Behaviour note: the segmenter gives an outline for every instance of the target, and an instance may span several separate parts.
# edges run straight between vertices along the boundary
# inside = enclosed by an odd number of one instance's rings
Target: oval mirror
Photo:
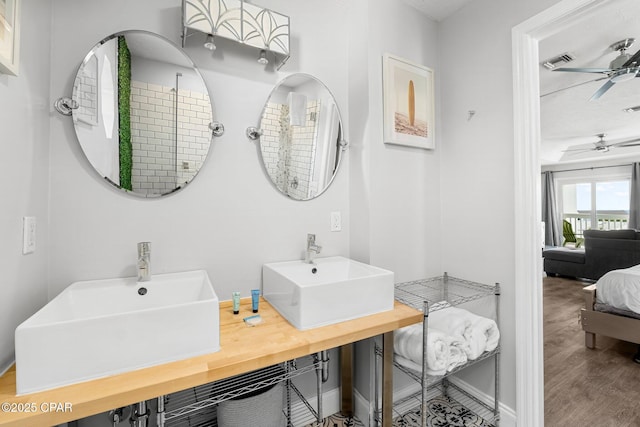
[[[297,200],[310,200],[320,195],[329,187],[337,172],[346,143],[343,139],[342,121],[338,106],[332,94],[324,84],[313,76],[298,73],[285,77],[272,91],[264,107],[260,123],[260,148],[264,169],[277,189],[287,196]]]
[[[205,83],[191,60],[173,43],[155,34],[143,31],[125,31],[110,36],[98,43],[87,55],[78,70],[73,89],[74,108],[72,113],[75,130],[84,154],[97,173],[113,186],[140,197],[155,197],[172,193],[182,188],[195,177],[207,157],[211,139],[212,108]]]

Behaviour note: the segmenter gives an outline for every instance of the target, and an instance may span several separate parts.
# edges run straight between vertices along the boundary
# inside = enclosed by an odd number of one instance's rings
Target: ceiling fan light
[[[631,55],[625,53],[621,53],[618,57],[611,61],[609,67],[613,70],[618,69],[624,66],[624,65],[631,57]]]
[[[614,83],[618,83],[630,80],[636,77],[640,69],[637,66],[632,68],[628,68],[616,71],[613,75],[610,80]]]

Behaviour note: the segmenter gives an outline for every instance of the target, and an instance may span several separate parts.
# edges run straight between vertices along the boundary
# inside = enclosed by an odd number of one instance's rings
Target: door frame
[[[516,409],[518,426],[544,426],[544,382],[541,232],[540,125],[539,61],[538,47],[539,41],[566,28],[611,0],[562,0],[557,4],[514,27],[512,33],[513,98],[514,119],[515,245],[516,362]]]

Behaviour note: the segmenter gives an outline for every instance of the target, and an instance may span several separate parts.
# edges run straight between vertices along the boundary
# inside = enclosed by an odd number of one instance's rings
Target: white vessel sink
[[[383,269],[342,257],[315,258],[315,265],[300,260],[294,261],[263,264],[263,296],[279,313],[298,329],[303,330],[332,324],[394,309],[394,273]]]
[[[77,282],[71,285],[16,329],[15,335],[17,379],[17,394],[34,392],[214,352],[219,351],[219,300],[205,271],[186,272],[154,275],[150,281],[138,282],[135,277]]]

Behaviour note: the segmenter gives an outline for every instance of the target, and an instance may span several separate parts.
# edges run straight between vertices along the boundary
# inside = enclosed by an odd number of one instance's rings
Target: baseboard
[[[322,393],[323,417],[325,417],[340,412],[341,395],[340,388],[336,388]],[[292,420],[293,427],[302,427],[307,425],[316,421],[303,402],[297,402],[291,406]],[[317,395],[312,396],[305,396],[311,406],[317,411]]]
[[[15,360],[10,360],[6,366],[0,366],[0,376],[2,376],[15,364]]]
[[[357,390],[354,391],[355,399],[355,415],[366,427],[370,427],[373,414],[373,408],[369,401],[362,396]],[[449,381],[490,407],[494,405],[494,398],[486,393],[455,377],[448,377]],[[510,407],[501,402],[499,405],[500,417],[500,427],[516,427],[516,412]],[[394,400],[401,400],[420,391],[420,385],[416,383],[411,383],[400,389],[394,390]]]
[[[372,419],[373,413],[373,408],[371,407],[370,402],[359,393],[358,390],[354,389],[354,416],[358,419],[363,423],[365,427],[370,427]]]
[[[455,377],[449,377],[449,381],[488,406],[493,407],[495,401],[494,397],[478,389],[466,382]],[[500,427],[516,427],[516,413],[514,409],[505,405],[503,402],[499,402],[500,422]]]

